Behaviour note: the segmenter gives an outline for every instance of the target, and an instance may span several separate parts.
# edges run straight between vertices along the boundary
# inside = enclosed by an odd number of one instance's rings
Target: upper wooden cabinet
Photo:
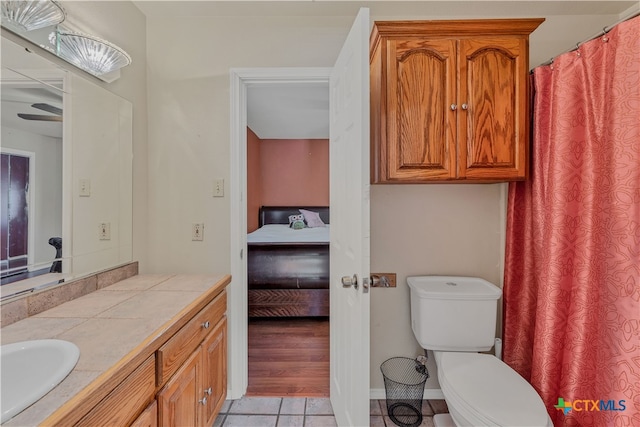
[[[515,19],[509,20],[422,21],[397,21],[375,22],[370,41],[372,183],[409,183],[457,181],[492,182],[526,179],[528,171],[529,131],[528,64],[528,36],[545,19]]]

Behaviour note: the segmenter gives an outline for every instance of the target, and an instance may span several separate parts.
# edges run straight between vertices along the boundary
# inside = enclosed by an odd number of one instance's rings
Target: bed
[[[282,317],[329,316],[329,207],[307,206],[262,206],[259,211],[259,229],[247,235],[248,257],[248,309],[250,317]],[[326,226],[295,230],[289,227],[289,216],[300,214],[299,208],[317,213]]]

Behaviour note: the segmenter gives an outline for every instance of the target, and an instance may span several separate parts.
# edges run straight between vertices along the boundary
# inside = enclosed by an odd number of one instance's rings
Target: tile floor
[[[251,397],[244,397],[238,400],[227,400],[223,406],[215,422],[213,427],[332,427],[337,426],[329,398],[303,398]],[[370,400],[370,427],[394,427],[395,425],[388,416],[385,400]],[[433,414],[449,412],[443,400],[429,400],[422,403],[423,420],[420,427],[433,427]]]

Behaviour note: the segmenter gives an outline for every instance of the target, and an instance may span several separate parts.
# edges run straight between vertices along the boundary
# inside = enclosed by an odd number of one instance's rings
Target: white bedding
[[[247,243],[292,243],[296,242],[313,243],[329,243],[329,233],[330,227],[328,224],[323,227],[306,228],[297,230],[291,228],[285,224],[268,224],[247,235]]]

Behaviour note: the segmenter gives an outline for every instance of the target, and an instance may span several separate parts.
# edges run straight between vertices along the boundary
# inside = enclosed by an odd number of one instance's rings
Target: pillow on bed
[[[320,217],[319,213],[303,209],[299,209],[299,210],[303,215],[308,227],[310,228],[319,227],[323,227],[326,225],[325,224]]]
[[[289,221],[289,227],[295,229],[301,229],[306,227],[306,226],[304,222],[304,216],[302,215],[291,215],[288,217]]]

